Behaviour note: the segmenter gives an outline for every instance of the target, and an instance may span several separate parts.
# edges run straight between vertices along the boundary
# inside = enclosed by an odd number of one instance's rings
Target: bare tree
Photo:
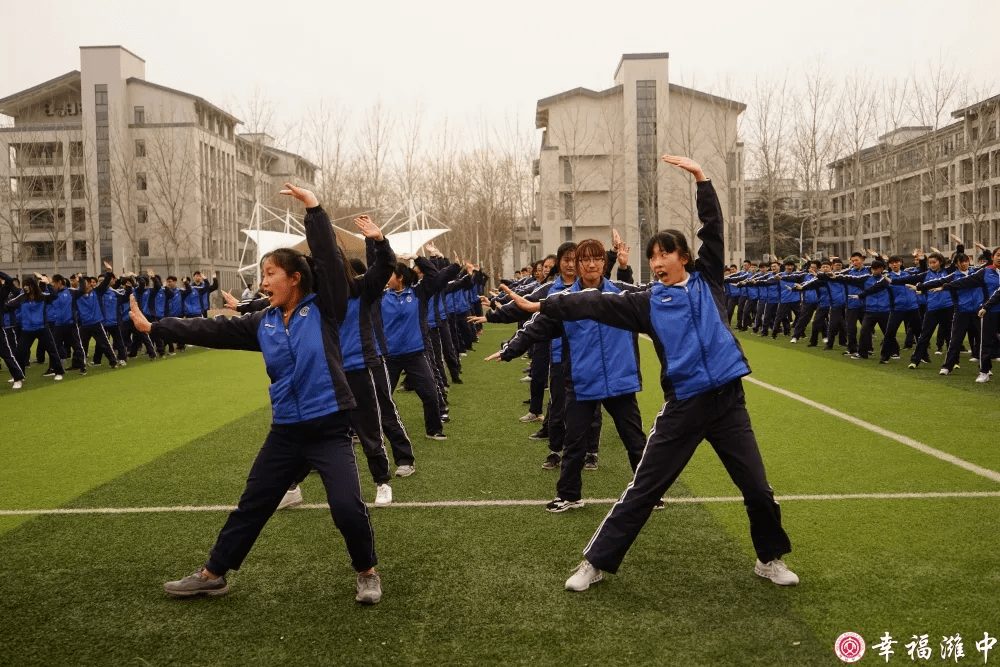
[[[873,142],[877,109],[876,104],[876,92],[871,75],[862,70],[857,70],[846,79],[838,105],[839,112],[837,125],[839,138],[838,143],[841,155],[847,154],[842,173],[842,182],[837,183],[838,189],[848,189],[845,207],[846,233],[852,240],[854,249],[863,248],[862,203],[862,178],[863,150]]]
[[[32,230],[31,210],[33,203],[32,188],[48,166],[56,159],[54,155],[42,151],[41,136],[29,130],[19,130],[12,133],[3,133],[3,159],[8,160],[10,177],[0,184],[0,222],[10,243],[12,257],[18,276],[24,274],[24,263],[29,257],[28,237]],[[39,219],[35,225],[45,222]]]
[[[562,211],[564,218],[568,220],[575,239],[576,228],[580,221],[591,213],[593,206],[591,192],[601,189],[603,158],[599,147],[602,139],[599,118],[593,114],[591,108],[580,105],[573,105],[562,110],[560,114],[552,119],[546,131],[549,145],[558,148],[560,165],[563,177],[560,182],[553,180],[554,186],[541,194],[548,208]]]
[[[835,80],[822,59],[818,58],[808,63],[803,72],[803,90],[796,100],[793,114],[795,123],[794,132],[790,142],[790,150],[795,176],[803,194],[804,204],[803,216],[810,226],[812,240],[811,255],[818,256],[818,239],[821,233],[821,226],[828,199],[826,195],[830,188],[830,179],[828,165],[834,156],[835,145],[833,104],[837,97],[837,89]]]
[[[179,274],[181,252],[186,252],[188,256],[198,254],[192,240],[189,224],[196,201],[196,193],[198,186],[198,154],[193,138],[184,134],[184,128],[158,127],[150,129],[147,135],[147,161],[149,170],[146,176],[150,210],[154,215],[154,223],[160,231],[160,237],[168,258],[172,259],[174,275]]]
[[[119,228],[125,235],[129,243],[131,267],[121,267],[123,271],[130,269],[137,271],[141,269],[140,254],[140,241],[149,228],[147,225],[149,212],[148,203],[148,187],[150,174],[138,164],[136,142],[127,134],[117,131],[110,142],[110,169],[109,190],[111,202],[118,214]],[[114,123],[111,127],[120,128],[121,123]]]
[[[910,74],[909,112],[918,124],[927,129],[929,137],[936,137],[937,133],[949,119],[947,114],[954,107],[957,95],[965,86],[965,79],[953,69],[942,53],[936,60],[927,62],[925,70],[919,71],[914,67]],[[945,217],[938,205],[938,194],[950,188],[948,164],[959,147],[953,145],[948,137],[939,142],[928,141],[918,153],[919,165],[925,173],[922,182],[923,195],[931,197],[922,209],[931,217],[931,246],[938,241],[938,221]]]
[[[785,195],[788,168],[787,157],[791,131],[789,127],[791,101],[788,80],[786,74],[780,81],[756,79],[751,96],[749,130],[753,141],[751,149],[753,172],[766,207],[770,255],[775,257],[775,222],[777,201]]]
[[[392,115],[379,100],[369,109],[364,118],[359,132],[356,136],[356,147],[358,163],[363,177],[363,197],[377,216],[382,214],[387,203],[387,177],[390,171],[389,156],[393,125]]]
[[[316,108],[310,109],[304,125],[307,151],[311,158],[319,168],[319,176],[316,186],[316,195],[335,219],[341,215],[340,208],[346,187],[344,183],[348,157],[346,143],[348,124],[347,110],[339,105],[334,105],[321,101]]]
[[[966,108],[959,112],[963,121],[966,153],[959,165],[959,185],[961,189],[958,199],[959,214],[967,220],[968,230],[962,235],[969,243],[970,249],[976,242],[988,246],[991,241],[989,233],[990,181],[998,175],[995,170],[992,174],[990,156],[998,144],[998,123],[1000,112],[997,102],[993,100]],[[992,100],[995,91],[985,85],[972,88],[965,96],[969,101]]]

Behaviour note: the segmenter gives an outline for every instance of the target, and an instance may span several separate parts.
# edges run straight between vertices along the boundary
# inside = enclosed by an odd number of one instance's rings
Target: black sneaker
[[[598,453],[586,453],[584,461],[584,470],[598,470]]]
[[[653,507],[653,510],[661,510],[665,508],[665,502],[663,498],[662,498],[656,502]]]
[[[44,373],[43,373],[42,377],[51,377],[56,375],[56,372],[53,370],[48,370]]]
[[[220,576],[214,579],[209,578],[201,568],[180,580],[164,583],[164,590],[170,597],[179,598],[193,597],[201,595],[214,596],[220,596],[229,594],[229,587],[224,576]]]
[[[442,441],[448,439],[443,432],[437,432],[435,433],[427,433],[425,438],[429,439]]]
[[[561,457],[558,453],[554,452],[550,452],[544,463],[542,464],[542,468],[547,470],[560,468],[561,463]]]
[[[584,502],[582,499],[573,501],[563,500],[557,497],[545,506],[547,511],[555,513],[562,512],[572,509],[584,508]]]
[[[452,384],[464,384],[464,383],[459,377],[455,376],[453,376],[452,380]]]
[[[548,432],[544,429],[540,429],[540,430],[528,436],[531,440],[548,440],[549,436]]]

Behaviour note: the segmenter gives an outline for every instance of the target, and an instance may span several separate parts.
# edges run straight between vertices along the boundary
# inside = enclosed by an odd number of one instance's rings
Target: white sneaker
[[[950,375],[950,373],[949,369],[945,368],[941,368],[939,371],[939,375],[946,376]]]
[[[63,379],[63,375],[60,375],[58,374],[53,377],[54,381],[60,381]]]
[[[942,351],[940,350],[938,350],[933,353],[936,355],[941,355],[942,353]]]
[[[822,339],[824,344],[828,343],[828,338],[825,337]]]
[[[386,483],[377,485],[377,491],[376,498],[374,502],[374,506],[385,506],[391,504],[392,500],[392,490],[389,484]]]
[[[395,476],[400,477],[407,477],[415,473],[415,466],[411,464],[412,465],[402,465],[398,467],[395,472]]]
[[[540,422],[545,420],[542,416],[529,411],[530,412],[518,419],[523,423],[536,422]]]
[[[971,357],[970,357],[969,361],[973,363],[977,363],[979,361],[977,357],[973,356]]]
[[[798,339],[794,337],[792,338],[791,338],[789,342],[792,344],[796,344]]]
[[[13,381],[12,389],[16,390],[22,388],[22,382],[20,381]]]
[[[980,383],[986,383],[990,381],[990,373],[979,373],[975,381],[975,382]]]
[[[296,485],[296,486],[288,490],[285,494],[278,506],[278,510],[288,507],[293,507],[301,505],[303,501],[302,491],[300,487]]]
[[[763,578],[768,578],[778,585],[789,586],[797,585],[799,582],[797,575],[789,570],[782,560],[775,559],[766,564],[757,559],[754,570],[757,575]]]
[[[7,381],[8,383],[12,383],[16,381],[12,378]]]
[[[520,379],[520,382],[525,383],[527,383],[531,381],[531,377],[529,376],[525,376]]]
[[[583,560],[576,568],[573,575],[565,582],[565,589],[580,592],[588,589],[590,585],[598,583],[604,579],[603,573],[595,567],[587,560]]]

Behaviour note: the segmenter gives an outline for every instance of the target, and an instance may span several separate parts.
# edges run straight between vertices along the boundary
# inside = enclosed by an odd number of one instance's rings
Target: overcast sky
[[[731,77],[738,85],[751,86],[755,77],[797,72],[806,61],[821,55],[833,72],[845,74],[861,66],[877,76],[904,76],[914,67],[924,67],[941,53],[974,81],[998,88],[1000,4],[997,0],[842,0],[833,4],[795,0],[759,0],[698,2],[614,0],[610,2],[513,0],[492,3],[407,0],[304,2],[173,0],[166,2],[33,0],[6,3],[0,53],[0,98],[80,67],[78,46],[120,44],[145,59],[147,80],[201,96],[227,109],[252,96],[255,88],[280,104],[282,116],[292,120],[321,99],[363,109],[379,99],[396,112],[406,114],[422,103],[426,123],[433,126],[447,116],[453,125],[467,127],[481,118],[501,123],[508,117],[532,125],[536,100],[578,86],[601,90],[611,86],[615,68],[622,53],[669,52],[672,81],[710,91],[720,78]]]

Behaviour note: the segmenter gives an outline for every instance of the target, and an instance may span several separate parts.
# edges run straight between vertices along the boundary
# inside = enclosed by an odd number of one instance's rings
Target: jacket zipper
[[[293,396],[297,414],[297,421],[302,421],[302,416],[298,398],[294,383],[294,371],[296,364],[296,358],[290,339],[290,325],[283,322],[286,335],[286,342],[290,356],[292,360],[292,366],[293,376],[290,385],[291,392]],[[291,316],[288,321],[291,322]]]

